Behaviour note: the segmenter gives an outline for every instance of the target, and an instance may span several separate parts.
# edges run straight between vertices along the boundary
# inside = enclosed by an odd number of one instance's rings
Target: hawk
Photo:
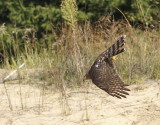
[[[115,56],[125,51],[124,47],[125,43],[125,39],[126,35],[123,35],[110,47],[105,51],[99,55],[93,64],[90,69],[86,74],[84,77],[84,80],[89,79],[91,79],[94,84],[98,87],[106,92],[110,95],[114,97],[120,98],[120,100],[123,96],[125,98],[127,97],[125,96],[130,94],[126,91],[131,91],[125,86],[129,86],[128,85],[124,83],[118,74],[113,64],[113,60],[115,59]]]

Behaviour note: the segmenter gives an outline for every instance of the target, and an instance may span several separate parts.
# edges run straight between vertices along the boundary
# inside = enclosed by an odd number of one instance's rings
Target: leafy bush
[[[114,15],[115,19],[120,19],[123,17],[120,11],[119,13],[119,9],[120,10],[127,16],[128,20],[134,23],[140,23],[147,24],[147,25],[159,20],[160,20],[160,16],[156,16],[159,15],[160,7],[160,2],[158,2],[155,0],[140,1],[138,0],[115,0],[117,1],[109,0],[84,0],[79,0],[78,3],[79,8],[80,12],[80,18],[90,18],[93,20],[97,19],[102,16],[105,15]],[[85,16],[82,16],[83,15]]]
[[[36,1],[26,0],[28,1],[12,0],[14,1],[6,0],[1,0],[0,3],[1,10],[0,11],[0,22],[2,23],[7,22],[5,23],[10,23],[19,26],[29,26],[30,28],[34,28],[33,27],[37,30],[41,32],[51,31],[53,25],[61,24],[62,21],[60,7],[61,1],[59,0],[54,0]],[[118,9],[120,9],[128,18],[128,20],[134,23],[138,23],[140,22],[144,24],[150,24],[160,19],[159,13],[160,9],[160,2],[153,0],[142,1],[134,0],[130,1],[126,0],[115,0],[117,1],[109,0],[79,0],[77,1],[78,11],[78,20],[83,21],[87,19],[91,19],[93,21],[104,15],[114,15],[115,19],[120,19],[124,16],[120,13]]]
[[[26,2],[22,1],[14,1],[4,0],[0,2],[0,7],[2,7],[0,12],[2,20],[0,20],[3,24],[5,22],[10,24],[15,25],[18,27],[34,28],[38,33],[38,38],[41,38],[42,34],[41,33],[51,32],[53,28],[53,24],[60,24],[59,21],[61,19],[61,15],[60,10],[57,6],[54,6],[54,4],[48,4],[47,6],[47,2],[42,2],[45,4],[43,5],[39,4],[41,3],[35,2],[35,3],[31,1]]]

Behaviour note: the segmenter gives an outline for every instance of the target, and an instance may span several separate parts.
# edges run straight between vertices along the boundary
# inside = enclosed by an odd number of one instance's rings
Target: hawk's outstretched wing
[[[120,77],[117,73],[117,72],[112,62],[112,57],[121,53],[125,51],[124,47],[123,49],[124,44],[124,40],[126,36],[124,35],[117,40],[115,44],[114,44],[101,54],[98,56],[94,63],[91,67],[91,68],[86,75],[86,77],[92,79],[92,82],[101,89],[105,91],[112,96],[119,98],[123,97],[126,98],[126,95],[130,95],[125,91],[131,91],[125,87],[129,85],[124,84],[124,83]]]

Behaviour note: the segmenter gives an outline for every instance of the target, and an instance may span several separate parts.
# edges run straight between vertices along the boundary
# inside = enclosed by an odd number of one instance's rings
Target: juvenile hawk
[[[121,97],[127,98],[126,97],[125,95],[130,95],[125,91],[131,91],[125,87],[129,85],[125,84],[124,83],[120,77],[117,73],[117,72],[114,66],[112,60],[115,58],[113,57],[125,51],[124,47],[125,43],[124,38],[125,40],[126,35],[123,35],[110,47],[105,51],[99,55],[93,64],[90,69],[86,74],[84,78],[84,80],[89,79],[91,79],[93,83],[101,89],[108,93],[109,95],[114,96],[121,99]]]

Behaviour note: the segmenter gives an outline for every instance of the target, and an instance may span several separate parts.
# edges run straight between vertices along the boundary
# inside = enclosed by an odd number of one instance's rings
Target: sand
[[[149,80],[140,84],[128,86],[131,89],[130,94],[127,98],[122,99],[118,99],[110,96],[106,93],[95,86],[91,82],[88,88],[79,88],[72,90],[66,88],[64,97],[60,92],[52,92],[48,90],[43,91],[43,90],[32,85],[24,84],[21,85],[21,96],[20,93],[20,88],[18,83],[10,84],[6,83],[7,90],[10,98],[13,111],[10,110],[5,90],[4,85],[0,83],[0,125],[160,125],[160,81]]]

